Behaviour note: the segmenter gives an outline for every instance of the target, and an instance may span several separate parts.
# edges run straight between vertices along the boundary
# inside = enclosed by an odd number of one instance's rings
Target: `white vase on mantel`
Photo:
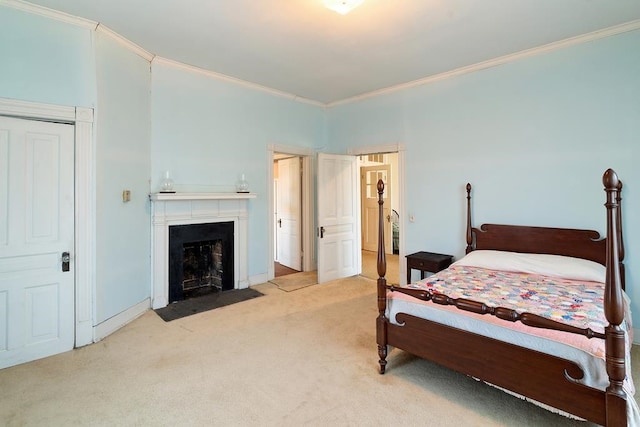
[[[161,181],[160,190],[161,193],[175,193],[174,186],[174,181],[171,177],[169,171],[167,170],[164,174],[163,180]]]
[[[236,192],[239,193],[249,193],[249,185],[245,178],[245,174],[241,174],[241,178],[236,184]]]

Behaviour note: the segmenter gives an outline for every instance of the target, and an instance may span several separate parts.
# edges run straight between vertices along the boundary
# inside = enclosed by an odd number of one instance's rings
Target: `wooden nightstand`
[[[453,262],[453,255],[448,255],[421,251],[406,256],[407,264],[407,283],[411,283],[411,275],[412,269],[420,270],[421,279],[424,279],[426,272],[436,273],[448,267]]]

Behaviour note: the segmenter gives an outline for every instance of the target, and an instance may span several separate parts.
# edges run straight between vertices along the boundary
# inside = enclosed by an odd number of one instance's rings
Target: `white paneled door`
[[[361,270],[360,236],[358,202],[358,174],[356,157],[350,156],[319,153],[318,161],[318,282],[323,283],[327,281],[359,274]]]
[[[361,200],[362,222],[362,249],[369,251],[377,252],[378,242],[379,209],[377,183],[380,178],[385,184],[383,196],[384,203],[383,207],[384,223],[384,233],[385,251],[388,255],[392,253],[391,225],[391,206],[390,165],[378,165],[380,166],[361,167]]]
[[[299,271],[302,270],[301,253],[301,218],[302,214],[301,205],[301,160],[298,156],[278,161],[278,175],[276,196],[277,204],[276,236],[277,240],[277,259],[280,264]]]
[[[70,125],[0,117],[0,369],[73,349],[74,344],[74,268],[74,127]]]

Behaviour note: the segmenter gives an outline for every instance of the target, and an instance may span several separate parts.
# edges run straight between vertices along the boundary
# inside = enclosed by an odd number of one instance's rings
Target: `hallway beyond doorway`
[[[377,252],[362,250],[362,276],[376,280],[378,279],[377,266]],[[388,254],[386,256],[387,268],[385,276],[390,284],[399,284],[400,273],[399,272],[399,255],[393,254],[394,255]]]
[[[277,262],[274,262],[274,277],[286,276],[292,274],[297,273],[300,271],[288,267],[281,264]]]

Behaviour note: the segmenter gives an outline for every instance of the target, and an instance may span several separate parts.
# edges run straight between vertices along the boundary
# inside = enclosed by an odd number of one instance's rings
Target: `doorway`
[[[302,157],[283,153],[275,153],[273,169],[274,173],[274,258],[274,276],[277,277],[295,273],[302,271],[302,228],[303,224],[302,211]]]
[[[267,251],[267,273],[262,281],[269,281],[276,277],[276,265],[279,270],[278,275],[298,272],[310,272],[316,270],[315,243],[315,228],[313,186],[314,167],[313,162],[315,153],[312,149],[282,145],[271,144],[267,146],[268,176],[267,196],[269,241]],[[281,217],[277,207],[278,200],[284,200],[297,206],[294,211],[299,208],[299,220],[297,225],[289,219]],[[282,259],[288,256],[300,264],[288,266],[289,262],[286,258],[283,264]],[[290,188],[291,181],[295,181],[298,188]],[[284,244],[289,246],[282,247],[284,237],[289,240]],[[284,235],[278,235],[279,229],[285,232]],[[298,176],[295,180],[290,178],[294,175]],[[287,185],[280,181],[290,181]],[[297,172],[295,164],[300,165]]]
[[[362,275],[374,279],[378,279],[377,266],[377,257],[379,213],[377,185],[378,180],[382,179],[385,184],[383,196],[384,236],[387,267],[386,276],[390,283],[399,284],[401,276],[400,271],[400,200],[398,188],[400,189],[399,156],[397,152],[389,152],[362,154],[358,156],[358,162],[360,174],[360,187],[361,225]]]
[[[95,188],[95,180],[94,165],[92,161],[94,151],[93,142],[93,126],[94,116],[92,108],[61,106],[10,99],[0,98],[0,116],[27,119],[31,122],[51,122],[72,125],[74,146],[72,173],[75,177],[73,188],[75,205],[74,210],[73,251],[70,255],[70,267],[74,272],[74,317],[74,346],[79,347],[92,343],[96,339],[94,323],[95,263],[95,241],[94,234],[96,217],[95,212],[95,205],[91,203]],[[19,363],[14,360],[10,364]],[[62,256],[58,261],[64,261]]]
[[[0,170],[4,171],[0,186],[0,195],[4,203],[0,204],[0,290],[0,333],[0,369],[70,350],[74,347],[74,295],[75,291],[74,268],[71,258],[74,254],[74,129],[73,125],[5,117],[0,117]]]
[[[275,207],[275,197],[274,162],[276,153],[302,157],[302,216],[303,220],[302,233],[302,271],[307,272],[316,271],[319,266],[318,257],[318,248],[322,225],[314,213],[316,211],[314,195],[317,191],[319,199],[323,183],[313,181],[316,174],[314,160],[317,154],[313,149],[275,144],[268,144],[267,149],[268,184],[267,189],[268,224],[269,236],[267,259],[267,272],[264,278],[255,280],[271,281],[275,276],[274,272],[275,248],[275,228],[276,224]],[[388,145],[369,146],[349,149],[347,155],[352,157],[355,163],[359,156],[384,153],[389,154],[394,153],[397,157],[397,179],[394,186],[397,199],[398,215],[394,217],[397,221],[397,254],[391,254],[386,276],[393,283],[404,284],[403,279],[406,275],[406,266],[398,261],[404,257],[403,237],[404,231],[403,227],[404,185],[403,167],[404,163],[405,149],[402,144],[386,144]],[[361,254],[361,239],[357,238],[356,244],[358,247],[357,254],[358,270],[355,274],[362,272],[363,264]],[[355,187],[360,191],[356,176]],[[392,270],[393,265],[397,267],[397,274]],[[377,278],[376,273],[371,273],[372,277]],[[361,216],[357,214],[358,221],[361,221]],[[398,262],[393,262],[393,257],[397,258]],[[360,228],[358,223],[358,233],[360,233]],[[319,168],[317,174],[321,174]]]

